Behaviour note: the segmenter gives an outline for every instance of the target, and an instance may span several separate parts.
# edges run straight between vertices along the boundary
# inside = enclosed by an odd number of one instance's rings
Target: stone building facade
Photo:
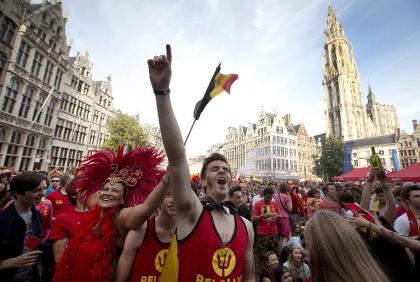
[[[400,161],[402,168],[405,168],[416,162],[420,162],[420,121],[413,120],[413,134],[409,134],[403,131],[398,137],[398,146]]]
[[[369,85],[368,98],[368,104],[364,104],[360,88],[360,77],[357,67],[353,49],[346,37],[343,27],[338,21],[332,8],[329,6],[327,20],[327,28],[325,31],[325,39],[322,68],[323,72],[323,77],[325,118],[327,135],[333,135],[345,141],[371,137],[391,134],[396,132],[399,127],[398,119],[395,108],[390,105],[383,105],[377,102],[375,96],[372,92]]]
[[[1,11],[0,16],[0,65],[1,69],[0,108],[0,166],[6,166],[19,170],[47,169],[51,167],[61,167],[65,169],[70,165],[79,165],[82,156],[94,148],[98,148],[107,135],[106,128],[106,120],[113,112],[110,79],[94,84],[84,93],[73,90],[71,79],[83,72],[69,57],[70,48],[66,42],[65,29],[66,21],[60,1],[45,1],[39,4],[30,4],[30,1],[7,0],[0,2]],[[99,116],[104,118],[99,122],[99,127],[90,121],[95,118],[93,109],[100,109]],[[89,142],[94,130],[97,137],[96,142]]]
[[[277,114],[261,111],[259,115],[256,123],[250,123],[247,127],[241,126],[237,128],[229,127],[223,147],[224,153],[232,170],[233,175],[239,175],[242,177],[258,177],[267,180],[298,179],[297,142],[297,137],[292,128],[288,126],[288,121],[290,116],[283,117]]]
[[[79,166],[83,156],[89,155],[90,152],[99,148],[109,137],[107,130],[107,121],[115,116],[115,111],[113,105],[113,100],[111,82],[111,78],[107,77],[104,81],[94,81],[92,77],[92,68],[93,64],[89,61],[89,53],[86,49],[82,54],[78,53],[75,57],[69,57],[69,70],[65,75],[63,94],[61,98],[50,156],[52,160],[48,163],[50,168],[59,167],[66,169],[72,166]]]
[[[309,136],[303,123],[300,124],[293,127],[297,138],[298,165],[298,172],[299,178],[312,178],[317,177],[313,174],[314,160],[313,156],[319,152],[321,143],[320,145],[314,136]]]

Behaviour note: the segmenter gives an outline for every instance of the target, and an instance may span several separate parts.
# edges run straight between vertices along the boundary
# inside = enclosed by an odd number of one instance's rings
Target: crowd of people
[[[0,171],[0,276],[2,281],[142,281],[238,281],[290,282],[303,281],[417,281],[420,276],[420,187],[412,183],[396,184],[387,183],[384,169],[371,171],[366,182],[337,183],[282,181],[260,182],[234,181],[228,163],[223,155],[215,153],[206,158],[197,181],[191,180],[182,137],[171,104],[170,89],[172,54],[168,44],[166,55],[157,56],[148,61],[150,79],[154,93],[165,152],[169,165],[166,171],[159,167],[164,155],[152,147],[136,147],[126,153],[122,144],[116,153],[110,150],[96,151],[85,159],[77,170],[64,173],[60,170],[16,173],[6,168]]]

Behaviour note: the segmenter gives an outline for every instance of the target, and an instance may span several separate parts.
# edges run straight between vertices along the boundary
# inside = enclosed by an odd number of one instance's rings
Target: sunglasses
[[[51,180],[51,182],[60,182],[60,180]]]

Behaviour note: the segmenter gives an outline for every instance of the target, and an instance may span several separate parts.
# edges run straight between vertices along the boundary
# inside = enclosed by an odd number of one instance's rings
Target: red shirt
[[[51,201],[53,206],[53,218],[55,219],[59,214],[67,212],[74,210],[74,206],[71,204],[67,196],[61,193],[60,189],[59,189],[55,191],[49,194],[48,193],[47,199]]]
[[[221,240],[216,228],[210,210],[204,209],[193,231],[185,239],[178,241],[179,274],[178,281],[208,281],[212,282],[227,281],[241,281],[244,268],[244,257],[248,239],[248,235],[245,224],[239,215],[235,215],[235,230],[233,235],[231,241],[225,244]]]
[[[277,220],[274,218],[266,218],[262,217],[258,219],[257,226],[257,235],[276,235],[278,234],[277,225]],[[276,203],[271,201],[271,202],[267,204],[264,199],[255,203],[253,213],[256,216],[261,216],[267,213],[280,213],[279,207]]]
[[[146,233],[143,241],[137,252],[135,257],[131,275],[128,281],[136,282],[141,281],[158,281],[161,271],[162,271],[170,243],[164,243],[159,240],[156,233],[155,222],[155,217],[148,220]]]
[[[291,214],[296,214],[298,213],[302,215],[304,214],[304,208],[302,200],[300,195],[298,194],[294,191],[292,191],[290,195],[292,202],[292,209]]]
[[[54,222],[51,235],[50,238],[52,240],[58,240],[66,238],[72,238],[74,235],[73,230],[74,232],[74,227],[80,224],[82,218],[85,213],[86,212],[80,212],[73,209],[73,210],[59,215]]]

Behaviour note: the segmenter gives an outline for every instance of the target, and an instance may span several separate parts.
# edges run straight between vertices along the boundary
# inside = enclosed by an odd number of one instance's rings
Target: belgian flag
[[[199,101],[197,103],[194,109],[194,120],[198,120],[202,112],[206,106],[210,101],[213,98],[222,92],[225,91],[230,94],[230,89],[232,84],[237,80],[238,76],[237,74],[221,74],[220,71],[221,64],[219,64],[211,80],[205,93],[203,98]]]

